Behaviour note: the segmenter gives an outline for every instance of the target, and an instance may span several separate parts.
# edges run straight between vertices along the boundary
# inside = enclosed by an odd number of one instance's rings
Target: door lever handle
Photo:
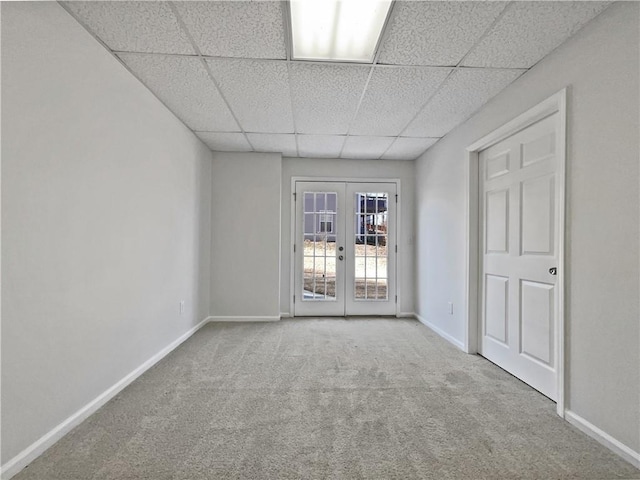
[[[554,275],[554,276],[557,275],[557,267],[553,267],[549,269],[549,274]]]
[[[344,259],[343,255],[339,255],[338,259],[342,261]]]

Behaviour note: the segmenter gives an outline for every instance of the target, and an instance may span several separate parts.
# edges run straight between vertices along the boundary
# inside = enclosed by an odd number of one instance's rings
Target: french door
[[[396,214],[397,200],[395,183],[321,182],[295,182],[294,303],[295,316],[396,315]]]

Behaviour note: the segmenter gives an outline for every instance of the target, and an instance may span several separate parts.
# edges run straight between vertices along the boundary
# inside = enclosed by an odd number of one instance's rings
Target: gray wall
[[[210,151],[145,88],[56,3],[3,2],[2,7],[2,367],[2,460],[4,464],[205,318],[209,307]],[[186,300],[186,312],[180,316],[179,300]]]
[[[451,316],[446,313],[447,301],[463,306],[465,294],[465,147],[568,85],[567,232],[567,312],[569,409],[636,451],[640,451],[639,177],[639,5],[635,3],[615,4],[495,98],[479,112],[432,147],[416,164],[417,254],[417,312],[453,338],[463,341],[464,319],[460,308]]]
[[[413,295],[414,273],[414,162],[410,161],[322,159],[297,158],[284,157],[282,161],[282,235],[280,309],[284,315],[290,315],[290,301],[292,294],[290,283],[291,256],[292,250],[290,232],[292,195],[291,182],[293,177],[307,177],[343,179],[364,177],[374,179],[397,178],[401,180],[400,202],[401,214],[401,227],[398,233],[398,243],[399,247],[398,268],[402,275],[397,279],[400,290],[399,299],[401,312],[410,314],[414,311]]]
[[[413,162],[383,161],[282,158],[280,154],[254,153],[231,153],[217,152],[213,154],[212,183],[211,309],[210,314],[221,319],[240,320],[252,317],[259,319],[276,319],[280,314],[289,315],[291,250],[290,237],[291,195],[291,177],[296,176],[351,178],[365,176],[369,178],[401,178],[402,228],[399,235],[400,255],[403,270],[400,299],[402,312],[413,312]]]
[[[280,201],[281,155],[270,153],[217,153],[213,155],[212,225],[213,229],[211,248],[211,301],[210,314],[215,317],[279,317],[280,218],[281,210]]]

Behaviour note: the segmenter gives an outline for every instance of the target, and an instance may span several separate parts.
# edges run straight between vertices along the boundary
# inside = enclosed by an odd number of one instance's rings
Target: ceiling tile
[[[191,54],[195,53],[187,36],[180,26],[167,2],[133,1],[114,2],[110,1],[70,1],[63,4],[71,11],[111,49],[117,51],[163,53]]]
[[[402,137],[398,137],[382,157],[382,159],[399,160],[412,160],[417,158],[440,139],[438,138],[424,138]]]
[[[202,62],[197,58],[160,55],[134,54],[118,54],[121,59],[148,88],[158,96],[167,106],[193,130],[210,131],[239,131],[240,129],[214,84],[211,80]]]
[[[245,131],[275,133],[293,133],[294,129],[288,78],[287,66],[285,61],[268,61],[233,59],[207,59],[211,71],[235,115]]]
[[[309,64],[296,63],[290,65],[291,83],[296,128],[299,133],[322,134],[346,134],[361,97],[370,71],[370,67]]]
[[[436,1],[432,2],[416,1],[396,1],[379,56],[379,63],[388,64],[413,65],[455,66],[503,10],[507,2],[466,1]]]
[[[360,136],[348,136],[343,149],[341,157],[344,158],[369,159],[379,159],[388,148],[394,140],[394,137]]]
[[[175,3],[179,13],[198,47],[203,55],[228,57],[286,59],[282,3],[278,1],[215,1],[210,2],[188,1]]]
[[[296,139],[294,134],[275,134],[249,133],[247,135],[255,150],[259,152],[274,152],[281,153],[285,156],[290,157],[297,157]]]
[[[402,131],[418,112],[450,72],[451,68],[415,67],[376,67],[372,75],[355,121],[350,131],[351,134],[362,135],[395,136]]]
[[[515,2],[508,7],[505,14],[491,31],[478,45],[465,60],[463,64],[469,66],[485,66],[505,68],[529,68],[572,35],[586,23],[602,11],[610,3],[590,1],[579,2],[561,1],[546,1],[526,2]]]
[[[522,74],[523,70],[469,69],[462,68],[453,73],[442,88],[433,98],[402,134],[402,136],[415,137],[442,137],[469,117],[491,98]]]
[[[346,136],[334,135],[297,135],[297,137],[300,157],[336,158],[338,158],[342,149]]]
[[[251,152],[253,150],[242,133],[212,132],[195,132],[198,137],[205,142],[210,149],[214,151],[241,152]]]

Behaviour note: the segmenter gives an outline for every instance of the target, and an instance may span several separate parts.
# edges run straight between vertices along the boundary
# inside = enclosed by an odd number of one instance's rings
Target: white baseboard
[[[279,316],[212,316],[208,317],[210,322],[270,322],[279,321],[281,317]]]
[[[413,312],[400,312],[395,316],[398,318],[417,318],[417,315]]]
[[[440,336],[461,350],[465,352],[465,347],[463,342],[459,340],[447,333],[442,330],[421,316],[416,313],[415,316],[420,322]]]
[[[565,419],[571,424],[581,431],[612,451],[640,470],[640,453],[635,451],[575,413],[567,409],[565,412]]]
[[[280,312],[280,318],[293,318],[293,314],[292,316],[289,312]]]
[[[74,428],[95,412],[140,376],[190,337],[204,325],[209,322],[211,317],[207,317],[197,325],[188,331],[123,378],[54,428],[3,465],[0,469],[0,478],[7,480],[14,476]]]

